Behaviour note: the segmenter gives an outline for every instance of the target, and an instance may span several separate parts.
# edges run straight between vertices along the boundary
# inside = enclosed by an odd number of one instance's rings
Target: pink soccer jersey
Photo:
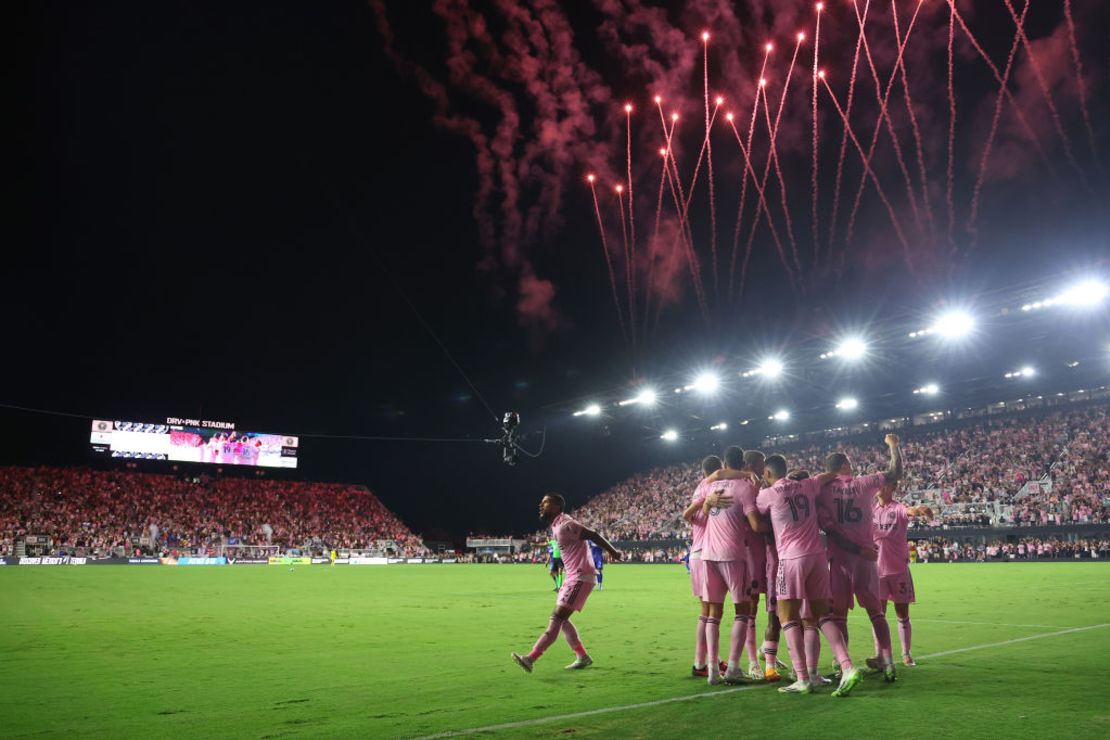
[[[746,514],[754,510],[755,486],[750,480],[722,480],[712,484],[708,493],[717,492],[730,495],[733,503],[728,507],[709,509],[701,558],[707,561],[734,561],[747,559],[747,544],[751,530]]]
[[[872,511],[875,495],[886,481],[884,472],[853,478],[849,476],[839,476],[832,481],[822,490],[818,502],[833,527],[850,541],[861,546],[874,547]],[[831,538],[828,542],[831,556],[849,554],[842,551]]]
[[[824,553],[820,538],[817,515],[817,499],[820,489],[820,482],[815,477],[798,482],[783,478],[770,487],[758,492],[757,507],[762,514],[770,513],[779,561],[797,558],[807,555]]]
[[[588,546],[582,537],[583,526],[573,518],[564,513],[560,513],[552,522],[552,536],[560,547],[567,582],[575,581],[581,578],[593,579],[597,572],[592,560]]]
[[[703,512],[699,511],[695,515],[690,523],[692,534],[691,557],[701,557],[700,553],[703,549],[707,518]],[[698,484],[690,503],[695,503],[699,501],[703,501],[708,494],[710,484],[704,479]]]
[[[908,568],[909,558],[909,547],[907,537],[907,531],[909,519],[906,506],[899,501],[893,501],[885,507],[876,502],[873,511],[875,537],[879,547],[878,569],[880,577],[902,573]]]

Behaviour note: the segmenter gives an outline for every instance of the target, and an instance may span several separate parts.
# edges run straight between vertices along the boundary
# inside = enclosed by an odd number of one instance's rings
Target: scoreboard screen
[[[114,458],[158,460],[225,465],[253,466],[279,468],[296,468],[299,439],[294,436],[240,431],[234,429],[164,423],[93,420],[90,441],[94,453],[109,455]]]

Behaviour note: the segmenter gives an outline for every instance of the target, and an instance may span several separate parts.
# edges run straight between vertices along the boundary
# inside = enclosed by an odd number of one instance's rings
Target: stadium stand
[[[906,477],[899,497],[914,503],[929,503],[937,515],[933,521],[916,525],[932,529],[953,527],[1046,526],[1110,523],[1110,406],[1098,405],[1057,410],[1047,413],[985,419],[958,427],[917,433],[902,430]],[[701,474],[697,462],[658,468],[623,481],[594,497],[572,515],[621,542],[673,540],[686,537],[687,529],[679,516]],[[845,451],[851,458],[858,474],[880,469],[886,466],[886,449],[879,443],[862,446],[857,439],[798,449],[781,448],[793,467],[819,471],[828,451]]]
[[[274,545],[322,554],[332,548],[370,551],[387,547],[408,557],[423,554],[424,544],[364,486],[243,478],[180,477],[125,471],[107,471],[79,468],[41,468],[0,467],[0,555],[22,555],[16,549],[28,535],[48,538],[53,553],[93,557],[170,551],[215,553],[234,545]]]

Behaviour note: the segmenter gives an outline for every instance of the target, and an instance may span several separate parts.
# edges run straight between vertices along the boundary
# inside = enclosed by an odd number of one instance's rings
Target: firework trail
[[[988,162],[996,135],[1000,117],[1002,105],[1017,51],[1021,43],[1020,32],[1015,34],[1013,41],[1001,79],[1001,86],[997,96],[990,130],[984,146],[980,161],[980,166],[972,194],[969,220],[966,228],[972,237],[972,248],[977,244],[978,230],[976,225],[981,190],[985,177]],[[1032,3],[1027,1],[1018,22],[1019,31],[1023,27],[1026,15]]]
[[[686,218],[686,208],[688,201],[683,190],[679,171],[672,144],[674,129],[677,125],[678,113],[673,113],[671,133],[667,140],[668,145],[666,151],[670,164],[667,174],[667,178],[679,221],[679,230],[675,241],[681,241],[687,258],[695,294],[704,318],[708,319],[708,307],[701,278],[700,264],[693,248],[692,230]]]
[[[818,198],[818,74],[820,20],[824,6],[823,2],[817,2],[816,7],[813,62],[812,95],[812,179],[811,183],[812,193],[812,231],[814,246],[814,259],[816,263],[819,245]]]
[[[931,235],[934,231],[935,227],[931,206],[921,135],[911,95],[904,57],[899,57],[898,64],[900,71],[905,105],[913,134],[922,193],[922,202]],[[896,2],[892,0],[891,5],[894,32],[897,45],[901,46],[901,39]],[[924,0],[918,0],[917,10],[919,10]]]
[[[1020,39],[1028,57],[1031,69],[1047,105],[1055,128],[1063,144],[1066,156],[1069,162],[1079,175],[1085,185],[1087,181],[1086,176],[1075,157],[1072,148],[1070,138],[1064,129],[1061,118],[1043,74],[1041,66],[1034,53],[1024,28],[1024,23],[1020,21],[1011,0],[1005,0],[1005,4],[1016,25],[1016,34]],[[1026,7],[1030,5],[1033,0],[1027,0]]]
[[[890,77],[887,94],[880,94],[880,81],[867,38],[864,34],[863,39],[864,53],[874,81],[876,99],[880,109],[880,115],[876,131],[884,121],[906,186],[908,201],[918,229],[923,227],[912,180],[888,109],[889,92],[896,78],[905,44],[900,46],[900,50]],[[858,12],[858,4],[853,0],[853,5],[862,31],[863,22]],[[861,176],[860,186],[857,190],[857,197],[862,191],[866,178]],[[854,222],[854,212],[849,224]],[[907,28],[907,38],[910,33]],[[921,4],[919,0],[918,11]]]
[[[592,174],[587,176],[591,191],[604,256],[610,281],[613,301],[621,331],[626,343],[629,341],[628,333],[619,301],[614,269],[607,241],[606,234],[597,196],[595,184],[596,177]]]
[[[628,266],[631,261],[629,238],[627,223],[627,215],[625,208],[623,197],[623,185],[617,184],[615,188],[621,215],[621,225],[625,259],[626,263],[626,280],[627,282]],[[633,347],[635,343],[635,326],[632,322],[630,335]],[[629,306],[629,320],[631,324],[631,306]]]
[[[787,207],[786,187],[775,145],[776,129],[771,120],[769,110],[769,103],[766,96],[766,91],[764,86],[763,91],[763,109],[770,142],[767,165],[773,163],[779,185],[780,199],[784,212],[788,238],[791,246],[793,262],[798,272],[802,269],[796,244],[794,238],[792,224]],[[757,210],[755,221],[749,235],[749,244],[754,237],[760,214]],[[764,193],[767,176],[765,167],[764,181],[760,186],[760,194]]]
[[[748,181],[747,176],[747,169],[741,175],[741,188],[730,263],[730,280],[729,287],[731,291],[741,230],[743,215],[745,210]],[[760,97],[760,91],[757,85],[753,104],[753,108],[748,130],[747,147],[742,149],[746,156],[751,150]],[[770,51],[765,46],[765,55],[758,79],[763,80]]]
[[[830,219],[828,248],[830,261],[831,260],[839,207],[842,178],[848,140],[846,129],[842,134],[835,180],[832,211]],[[870,0],[866,0],[862,15],[862,21],[854,52],[846,104],[846,115],[850,118],[853,105],[857,73],[865,27],[869,10]]]
[[[632,328],[633,345],[635,341],[636,314],[635,287],[635,228],[631,155],[631,116],[632,108],[631,104],[625,104],[626,118],[626,158],[628,197],[629,239],[627,247],[626,272],[626,280],[628,292],[628,304],[629,322]]]
[[[824,85],[846,128],[849,132],[849,136],[861,157],[867,174],[871,177],[880,198],[886,209],[899,240],[903,247],[904,256],[907,266],[912,275],[914,268],[910,247],[892,206],[870,164],[855,134],[850,128],[850,124],[836,97],[829,86],[822,72],[818,77]]]
[[[946,178],[946,199],[948,212],[947,235],[951,254],[956,252],[956,244],[954,236],[955,213],[954,202],[954,174],[955,162],[954,157],[955,129],[957,113],[954,85],[954,51],[955,21],[954,7],[950,10],[949,21],[947,56],[947,91],[949,107],[949,119],[947,149]]]
[[[1045,166],[1051,173],[1055,174],[1055,168],[1042,146],[1039,139],[1026,118],[1022,108],[1003,81],[1002,74],[972,32],[955,6],[954,0],[947,0],[953,15],[969,42],[988,66],[1013,108],[1016,116],[1022,128],[1036,149]]]
[[[708,47],[709,33],[703,33],[703,79],[705,122],[705,144],[707,156],[707,171],[709,195],[711,238],[711,261],[714,291],[715,296],[719,295],[718,263],[717,254],[717,226],[715,196],[714,177],[712,156],[708,86]],[[721,99],[717,98],[717,105],[720,105]]]
[[[1075,32],[1075,26],[1071,6],[1071,0],[1064,0],[1064,10],[1071,52],[1075,69],[1077,90],[1082,114],[1087,133],[1089,146],[1097,166],[1101,169],[1101,164],[1098,159],[1094,134],[1087,101],[1082,61],[1078,49]]]
[[[798,33],[796,39],[796,45],[784,84],[773,126],[769,126],[769,146],[770,156],[764,167],[760,188],[765,190],[769,175],[771,165],[774,164],[775,170],[779,183],[781,205],[789,239],[796,265],[798,261],[798,254],[790,211],[787,203],[786,184],[781,169],[776,147],[778,131],[793,71],[801,44],[805,38],[803,33]],[[756,220],[750,232],[746,249],[750,254],[759,218],[759,212],[757,211]],[[763,93],[764,105],[768,105],[765,87]],[[770,112],[765,110],[765,114]]]
[[[750,161],[750,150],[747,150],[731,116],[728,121],[741,151],[745,165],[745,177],[750,175],[759,197],[757,209],[761,206],[767,217],[768,224],[785,272],[789,279],[793,289],[797,289],[794,274],[768,208],[763,188],[758,181]],[[739,290],[741,296],[746,279],[746,270],[751,254],[750,250],[746,252],[741,272],[741,278]]]
[[[650,308],[655,262],[655,254],[660,232],[664,190],[666,184],[667,166],[667,153],[665,147],[659,151],[663,161],[658,192],[656,212],[654,227],[648,251],[648,269],[646,280],[647,287],[644,291],[645,296],[644,307],[644,326],[646,335],[650,313]]]
[[[883,128],[882,124],[884,117],[889,125],[889,118],[886,114],[887,103],[892,92],[900,61],[913,30],[918,15],[916,11],[908,26],[899,48],[895,64],[887,81],[886,86],[880,97],[878,91],[878,78],[875,77],[876,93],[879,98],[879,116],[876,121],[866,159],[867,166],[869,166]],[[854,233],[854,226],[866,182],[866,173],[862,173],[858,185],[846,229],[846,242],[851,241]],[[902,170],[911,199],[911,204],[914,204],[912,186],[903,160],[899,157]],[[864,50],[874,75],[876,74],[874,66],[871,62],[867,40],[863,40]],[[891,127],[890,132],[895,142],[895,153],[900,152]],[[919,1],[918,10],[922,7]]]

